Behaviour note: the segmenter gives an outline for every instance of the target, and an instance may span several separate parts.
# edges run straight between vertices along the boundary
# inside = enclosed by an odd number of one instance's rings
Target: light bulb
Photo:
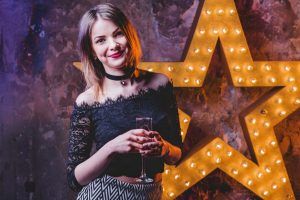
[[[295,86],[292,86],[290,89],[291,92],[295,92],[299,89]]]
[[[289,66],[284,66],[284,70],[286,71],[290,71],[291,67]]]
[[[218,30],[217,29],[213,29],[213,33],[216,34],[218,34]]]
[[[246,51],[246,48],[242,47],[241,49],[240,47],[240,52],[243,53],[247,52]]]
[[[267,166],[266,168],[265,166],[265,170],[267,173],[271,173],[271,168]]]
[[[207,51],[210,53],[214,52],[213,51],[213,49],[211,48],[207,48]]]
[[[269,126],[270,128],[270,123],[268,122],[264,122],[264,127],[268,128]]]
[[[187,186],[187,188],[190,184],[190,182],[189,181],[185,181],[185,186]]]
[[[204,170],[200,170],[200,172],[204,177],[206,175],[206,171]]]
[[[240,164],[245,168],[249,167],[248,166],[248,163],[245,161],[244,161]]]
[[[253,66],[252,65],[248,65],[247,68],[248,71],[252,71],[253,70]]]
[[[171,66],[168,66],[168,71],[170,71],[170,72],[174,70],[175,69]]]
[[[274,83],[276,82],[276,78],[272,77],[270,79],[269,77],[269,82]]]
[[[271,71],[272,67],[270,65],[266,64],[265,67],[266,72],[267,71]]]
[[[187,123],[189,120],[186,118],[184,118],[183,121],[185,123]]]
[[[222,147],[222,145],[218,143],[217,145],[216,143],[216,149],[221,149]]]
[[[284,184],[285,183],[287,182],[287,179],[284,177],[282,177],[281,180]]]
[[[259,136],[259,131],[255,130],[253,133],[253,134],[255,137]]]
[[[176,180],[180,178],[180,176],[181,175],[177,174],[174,176],[175,180]]]
[[[239,29],[235,29],[236,34],[240,34],[241,32],[241,30]]]
[[[258,172],[257,175],[258,178],[262,178],[263,174],[260,172]]]
[[[263,195],[266,196],[270,193],[266,190],[266,191],[263,192]]]
[[[169,174],[170,172],[169,168],[168,170],[167,168],[165,171],[166,174]]]
[[[201,35],[204,35],[205,33],[205,29],[200,29],[200,31],[199,31]]]
[[[218,9],[217,13],[218,15],[222,15],[224,12],[224,10],[222,9]]]
[[[272,187],[272,189],[276,190],[278,187],[276,184],[273,184]]]
[[[234,9],[230,9],[229,11],[230,15],[233,15],[235,13]]]
[[[253,118],[251,120],[250,118],[250,122],[253,124],[256,124],[256,120],[257,119]]]
[[[228,33],[228,29],[224,27],[222,30],[222,31],[224,34]]]
[[[207,8],[206,13],[207,15],[211,15],[212,11],[208,9]]]
[[[193,66],[188,66],[188,70],[191,71],[193,71],[194,67],[193,69]]]
[[[237,80],[238,83],[243,83],[244,81],[245,80],[241,77],[240,76]]]
[[[236,169],[232,169],[232,173],[235,175],[239,174],[238,173],[238,170]]]
[[[201,81],[202,80],[198,79],[194,81],[197,83],[195,84],[200,85]]]
[[[276,142],[275,141],[271,141],[270,144],[271,146],[275,147],[276,146]]]
[[[276,98],[276,103],[281,104],[282,102],[282,98],[278,98],[277,100]]]
[[[212,156],[212,152],[211,151],[207,151],[206,154],[209,158],[210,157]]]
[[[259,152],[262,156],[263,155],[266,153],[266,150],[263,148],[260,148]]]
[[[194,53],[199,53],[200,49],[199,48],[195,48],[194,51]]]
[[[221,158],[219,157],[217,157],[215,161],[217,164],[221,163]]]
[[[280,111],[279,114],[279,116],[285,116],[286,115],[286,111]]]
[[[233,153],[231,152],[233,151],[228,151],[227,154],[228,157],[231,157]]]
[[[233,69],[236,71],[240,71],[241,69],[242,68],[238,65],[236,65],[236,67],[235,65]]]
[[[174,196],[174,193],[173,192],[169,192],[169,196],[172,197]]]
[[[205,71],[206,70],[206,66],[202,65],[203,66],[200,66],[201,71]]]
[[[279,163],[280,165],[282,161],[279,159],[278,159],[274,162],[279,165]]]
[[[187,78],[185,78],[183,79],[184,83],[188,83],[189,81],[189,79]]]
[[[148,68],[148,71],[152,72],[153,70],[153,68]]]
[[[248,187],[249,186],[253,185],[253,180],[249,179],[247,182]]]
[[[233,53],[235,49],[232,47],[230,49],[229,47],[229,52],[232,53]]]
[[[251,78],[250,81],[253,85],[254,84],[257,82],[257,79],[253,78]]]
[[[295,105],[299,105],[300,103],[300,99],[296,99],[294,102]]]
[[[295,81],[295,78],[293,77],[289,77],[288,79],[288,83],[289,81],[290,83]]]
[[[195,164],[194,162],[190,164],[190,166],[191,168],[195,168],[196,166],[196,162]]]

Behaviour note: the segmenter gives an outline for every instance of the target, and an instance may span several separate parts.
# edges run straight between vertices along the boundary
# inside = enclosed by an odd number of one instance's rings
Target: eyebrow
[[[114,34],[120,30],[120,28],[118,26],[113,32],[112,34]],[[106,37],[102,35],[101,37],[101,35],[99,36],[94,37],[94,41],[95,40],[98,38]]]

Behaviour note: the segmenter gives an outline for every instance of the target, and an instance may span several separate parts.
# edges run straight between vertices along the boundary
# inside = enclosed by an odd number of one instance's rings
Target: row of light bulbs
[[[206,9],[204,12],[205,15],[210,16],[214,14],[219,15],[217,16],[221,16],[227,13],[229,16],[233,16],[236,12],[234,9],[230,8],[225,10],[226,9],[219,8],[215,8],[217,9]]]

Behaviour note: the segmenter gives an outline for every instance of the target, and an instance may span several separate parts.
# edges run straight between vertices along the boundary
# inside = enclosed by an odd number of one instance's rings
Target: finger
[[[153,139],[146,137],[142,136],[130,135],[128,139],[128,140],[140,143],[141,144],[148,142],[154,141],[153,140]]]
[[[160,143],[156,142],[146,142],[148,143],[143,143],[142,146],[143,146],[142,149],[152,149],[158,147],[162,146],[161,145]]]
[[[150,132],[144,129],[134,129],[130,131],[132,132],[132,134],[139,136],[147,136],[150,134],[147,132]]]
[[[138,149],[138,150],[143,148],[143,145],[139,143],[131,141],[129,143],[128,141],[128,146],[131,147],[136,148],[134,149]]]

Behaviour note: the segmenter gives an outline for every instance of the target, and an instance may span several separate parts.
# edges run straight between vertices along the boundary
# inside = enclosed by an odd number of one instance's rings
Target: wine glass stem
[[[146,176],[145,171],[144,158],[142,155],[141,159],[142,157],[142,172],[141,176],[144,177]]]

